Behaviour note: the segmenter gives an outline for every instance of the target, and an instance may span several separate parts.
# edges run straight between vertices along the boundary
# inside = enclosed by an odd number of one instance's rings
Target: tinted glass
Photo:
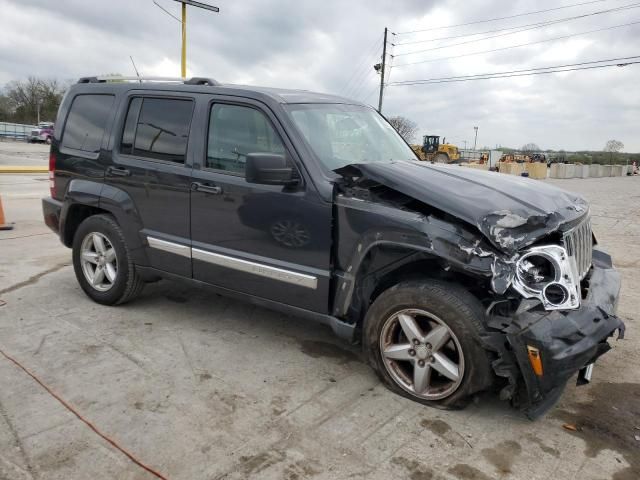
[[[61,146],[87,152],[98,152],[100,149],[106,123],[114,101],[114,95],[77,95],[73,101],[71,107],[65,126],[62,142]]]
[[[193,107],[193,102],[188,100],[144,98],[138,120],[134,143],[133,154],[139,156],[182,163],[185,159],[188,138]]]
[[[135,135],[138,116],[143,99],[138,97],[131,100],[124,127],[121,145],[121,152],[130,154],[132,151]]]
[[[280,138],[265,115],[256,109],[240,106],[217,104],[211,108],[206,167],[243,175],[245,170],[246,154],[251,153],[271,153],[284,154],[285,149]]]

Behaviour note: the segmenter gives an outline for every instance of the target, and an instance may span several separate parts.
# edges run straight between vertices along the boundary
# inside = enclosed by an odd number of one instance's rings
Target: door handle
[[[129,170],[122,167],[115,167],[111,166],[107,168],[107,173],[117,176],[128,176],[132,173]]]
[[[222,188],[218,186],[211,185],[205,184],[199,182],[195,182],[191,184],[191,190],[196,191],[217,195],[222,194]]]

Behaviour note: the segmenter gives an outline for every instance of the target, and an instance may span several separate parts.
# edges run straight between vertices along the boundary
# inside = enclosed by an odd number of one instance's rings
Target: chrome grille
[[[574,228],[564,233],[564,245],[568,252],[569,256],[574,258],[577,268],[580,280],[586,276],[592,264],[592,259],[593,239],[590,218],[589,216]]]

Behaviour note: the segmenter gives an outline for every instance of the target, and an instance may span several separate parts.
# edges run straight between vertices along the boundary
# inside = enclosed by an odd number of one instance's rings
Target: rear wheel
[[[78,228],[75,234],[73,244],[73,260],[74,268],[77,279],[85,293],[96,302],[108,305],[123,303],[132,299],[139,294],[145,284],[137,273],[124,239],[122,231],[114,218],[109,215],[95,215],[84,220]]]
[[[368,360],[388,388],[402,395],[422,403],[443,408],[459,408],[464,407],[472,394],[489,387],[494,380],[487,353],[480,344],[479,334],[482,330],[483,310],[478,300],[457,285],[433,280],[402,282],[382,293],[371,306],[365,318],[364,343]]]
[[[447,154],[442,153],[438,153],[435,157],[434,161],[436,162],[434,163],[449,163],[449,158]]]

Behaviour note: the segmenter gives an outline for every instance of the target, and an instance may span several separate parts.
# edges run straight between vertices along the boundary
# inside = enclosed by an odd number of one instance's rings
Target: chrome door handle
[[[205,184],[199,182],[195,182],[191,184],[191,190],[196,191],[218,195],[222,193],[222,188],[218,186],[211,185]]]
[[[107,173],[108,173],[115,176],[128,176],[132,173],[129,170],[122,167],[115,167],[111,166],[107,168]]]

